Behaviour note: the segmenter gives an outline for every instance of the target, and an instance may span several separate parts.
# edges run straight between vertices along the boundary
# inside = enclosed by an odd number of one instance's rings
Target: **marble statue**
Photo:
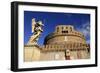
[[[32,33],[33,33],[30,39],[29,40],[28,44],[31,44],[36,45],[38,40],[39,40],[39,38],[41,34],[43,31],[42,27],[45,25],[41,22],[43,21],[40,21],[36,22],[34,17],[32,20]]]

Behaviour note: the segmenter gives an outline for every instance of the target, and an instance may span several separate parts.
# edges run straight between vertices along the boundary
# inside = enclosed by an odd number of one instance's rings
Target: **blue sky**
[[[40,45],[43,45],[44,39],[46,36],[47,35],[55,30],[55,26],[62,24],[65,25],[73,25],[75,29],[81,32],[85,35],[87,43],[90,43],[90,14],[83,14],[79,13],[81,14],[77,13],[66,13],[52,12],[43,12],[29,11],[24,11],[24,44],[28,44],[27,43],[29,39],[32,34],[31,29],[31,24],[32,18],[35,18],[37,22],[38,21],[41,20],[42,21],[44,25],[43,29],[43,33],[41,35],[38,41],[39,46]]]

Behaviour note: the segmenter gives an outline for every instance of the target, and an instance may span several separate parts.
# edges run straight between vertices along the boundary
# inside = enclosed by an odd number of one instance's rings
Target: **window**
[[[72,27],[70,27],[70,31],[72,31]]]
[[[55,54],[55,60],[58,60],[60,58],[59,54]]]
[[[62,33],[68,33],[68,31],[62,31]]]
[[[68,27],[65,28],[68,29]]]
[[[67,41],[68,40],[66,36],[65,35],[64,41]]]
[[[63,29],[65,27],[62,27],[62,31]]]
[[[57,27],[57,32],[59,32],[59,27]]]

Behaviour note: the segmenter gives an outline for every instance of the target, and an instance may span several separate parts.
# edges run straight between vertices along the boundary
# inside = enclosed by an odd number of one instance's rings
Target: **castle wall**
[[[42,61],[46,61],[45,60],[47,61],[54,60],[65,60],[65,51],[50,51],[52,52],[49,51],[47,52],[41,52],[40,60]],[[83,51],[70,51],[70,58],[71,60],[80,59],[88,59],[89,57],[88,51],[87,53],[85,50],[81,50]]]
[[[90,57],[90,53],[85,50],[83,51],[81,51],[82,59],[89,59]]]
[[[69,36],[59,36],[53,37],[53,38],[48,40],[46,43],[47,44],[55,44],[59,43],[60,44],[61,43],[62,44],[66,42],[67,43],[81,43],[85,44],[87,42],[85,40],[81,38],[76,36],[71,35]]]
[[[89,56],[89,52],[86,51],[88,50],[82,50],[80,51],[72,51],[70,52],[71,54],[70,53],[71,59],[86,59],[91,58]]]
[[[27,44],[24,48],[24,61],[27,61],[25,62],[30,61],[36,61],[40,60],[40,49],[37,47],[33,45],[32,47],[32,45],[28,45],[27,47]]]
[[[65,51],[68,49],[62,46],[60,49],[60,47],[56,47],[53,45],[54,46],[50,45],[49,44],[49,49],[48,46],[45,47],[41,49],[39,47],[33,46],[25,46],[25,50],[24,48],[25,52],[24,50],[25,58],[24,56],[25,61],[24,59],[25,62],[30,61],[43,61],[47,60],[45,61],[56,60],[65,60]],[[84,46],[84,49],[79,48],[81,49],[76,48],[78,49],[73,49],[69,48],[71,49],[67,48],[70,50],[70,59],[74,59],[72,60],[79,59],[86,59],[90,58],[90,54]],[[53,48],[50,48],[51,47]]]
[[[65,55],[64,51],[49,51],[47,52],[42,52],[40,58],[40,60],[44,60],[48,61],[53,60],[64,60],[65,59]]]

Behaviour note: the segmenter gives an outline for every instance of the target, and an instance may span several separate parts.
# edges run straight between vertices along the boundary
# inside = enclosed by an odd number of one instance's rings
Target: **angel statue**
[[[32,32],[33,34],[30,38],[28,44],[31,44],[36,45],[38,40],[40,36],[43,31],[42,27],[45,25],[41,22],[43,21],[40,21],[36,22],[34,17],[32,20]]]

